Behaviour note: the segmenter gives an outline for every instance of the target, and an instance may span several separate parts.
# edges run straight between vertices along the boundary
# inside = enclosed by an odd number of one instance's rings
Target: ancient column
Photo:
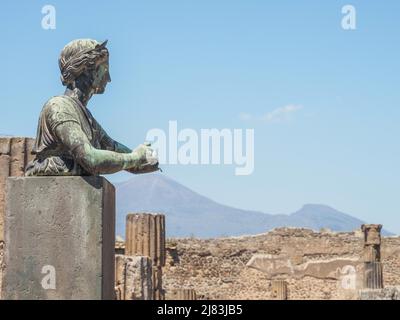
[[[383,287],[383,276],[382,263],[380,262],[365,262],[364,265],[364,288],[369,289],[382,289]]]
[[[137,256],[116,255],[115,273],[116,295],[117,300],[149,300],[153,299],[152,270],[152,262],[149,257]]]
[[[125,241],[118,236],[116,237],[115,246],[115,254],[118,255],[124,255],[125,253]]]
[[[164,300],[164,295],[162,287],[162,267],[165,266],[165,216],[161,214],[137,213],[139,214],[128,214],[126,220],[126,231],[125,254],[129,256],[147,256],[152,259],[153,269],[153,291],[155,300]]]
[[[272,298],[275,300],[287,300],[287,284],[285,280],[272,280],[271,283],[272,294]]]
[[[79,176],[63,177],[48,176],[46,177],[11,177],[7,179],[6,186],[5,243],[5,268],[2,286],[2,299],[27,299],[31,300],[42,299],[59,299],[63,300],[74,299],[114,299],[114,286],[115,204],[115,189],[105,178],[96,176],[84,177]]]
[[[381,240],[381,233],[382,225],[378,224],[364,224],[361,228],[364,234],[364,246],[363,250],[364,272],[364,280],[363,287],[366,289],[379,289],[383,288],[383,272],[382,267],[380,250]]]
[[[169,297],[170,300],[197,300],[197,298],[196,291],[193,289],[173,289]]]

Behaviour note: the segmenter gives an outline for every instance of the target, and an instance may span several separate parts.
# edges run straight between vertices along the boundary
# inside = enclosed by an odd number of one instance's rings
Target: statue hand
[[[137,158],[137,165],[134,167],[127,170],[129,172],[138,174],[141,173],[147,173],[156,171],[160,170],[158,166],[159,164],[158,159],[156,155],[154,150],[150,147],[150,143],[145,143],[140,145],[132,151],[132,155]]]

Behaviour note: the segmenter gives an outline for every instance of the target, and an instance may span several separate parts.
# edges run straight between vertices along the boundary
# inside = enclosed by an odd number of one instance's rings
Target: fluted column
[[[196,291],[193,289],[174,289],[176,290],[172,290],[171,299],[172,300],[197,300],[197,298]]]
[[[364,234],[364,246],[363,250],[364,270],[364,278],[363,285],[365,289],[379,289],[383,288],[383,272],[382,268],[380,248],[381,244],[381,233],[382,225],[378,224],[363,224],[361,228]]]
[[[129,256],[147,256],[152,259],[153,269],[153,283],[154,299],[159,300],[164,300],[164,295],[162,287],[162,267],[165,266],[165,216],[161,214],[138,213],[136,214],[128,214],[126,220],[126,233],[125,254]]]
[[[274,300],[287,300],[287,284],[285,280],[272,280],[271,285],[272,292],[272,296]]]
[[[115,255],[115,291],[117,300],[149,300],[153,299],[152,270],[152,263],[150,257],[136,256]]]

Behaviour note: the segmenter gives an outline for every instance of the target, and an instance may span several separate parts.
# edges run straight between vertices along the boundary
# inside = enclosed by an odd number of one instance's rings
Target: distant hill
[[[340,212],[326,205],[312,204],[306,204],[299,210],[289,215],[278,214],[274,215],[255,211],[243,210],[220,204],[189,189],[163,174],[152,174],[138,175],[125,182],[116,184],[117,196],[117,235],[125,236],[125,217],[128,212],[157,212],[166,214],[166,229],[168,237],[186,237],[193,236],[201,238],[208,238],[226,236],[248,235],[262,233],[277,227],[304,227],[316,230],[327,227],[333,231],[351,231],[360,227],[364,222],[345,213]]]

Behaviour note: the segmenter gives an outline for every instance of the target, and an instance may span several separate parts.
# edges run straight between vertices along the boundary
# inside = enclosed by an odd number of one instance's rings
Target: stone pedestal
[[[113,185],[101,177],[26,177],[22,178],[8,178],[6,186],[5,243],[5,269],[2,286],[2,299],[114,299],[114,254],[115,232],[115,191]]]

